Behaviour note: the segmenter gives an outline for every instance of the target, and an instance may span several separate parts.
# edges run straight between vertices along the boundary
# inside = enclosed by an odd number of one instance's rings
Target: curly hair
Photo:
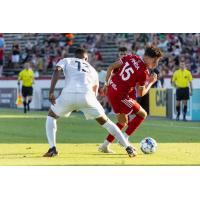
[[[153,45],[149,45],[151,46],[147,46],[145,50],[145,54],[143,55],[151,57],[152,58],[161,58],[163,56],[163,52],[157,47]]]

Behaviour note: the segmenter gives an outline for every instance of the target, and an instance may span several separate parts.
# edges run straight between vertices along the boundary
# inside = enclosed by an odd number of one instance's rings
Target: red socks
[[[108,135],[106,140],[110,143],[112,143],[115,139],[116,138],[112,135],[110,134]],[[121,131],[125,126],[125,124],[117,123],[116,125],[118,126]]]
[[[139,116],[136,116],[129,122],[128,127],[125,132],[126,134],[130,136],[130,134],[131,136],[134,132],[140,125],[144,120],[145,119]]]
[[[125,132],[128,136],[132,135],[135,131],[140,125],[144,120],[144,118],[139,116],[135,116],[130,122],[129,120],[128,127]],[[109,143],[112,143],[115,139],[116,138],[112,135],[110,133],[106,139]],[[125,126],[125,124],[117,123],[116,125],[118,126],[121,131]]]

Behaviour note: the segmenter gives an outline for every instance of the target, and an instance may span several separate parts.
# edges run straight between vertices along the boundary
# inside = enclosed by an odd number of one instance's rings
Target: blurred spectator
[[[141,43],[138,50],[137,49],[136,54],[140,56],[141,57],[143,57],[145,50],[144,45],[145,44]]]
[[[20,61],[20,48],[18,43],[13,43],[12,50],[12,62],[14,67],[17,67]]]
[[[66,43],[68,46],[72,46],[73,44],[74,34],[70,33],[66,33],[68,34],[65,34],[66,39]]]
[[[0,78],[2,76],[3,68],[4,62],[3,64],[4,58],[4,54],[5,42],[3,36],[2,32],[1,34],[0,32]]]

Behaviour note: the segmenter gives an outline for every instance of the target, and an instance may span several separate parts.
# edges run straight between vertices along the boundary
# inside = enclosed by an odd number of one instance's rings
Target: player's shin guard
[[[111,133],[107,136],[106,140],[110,143],[112,143],[115,139],[115,138]],[[119,123],[116,124],[121,131],[125,126],[124,122],[123,124]]]
[[[108,132],[112,133],[112,134],[122,145],[123,146],[126,148],[129,146],[130,146],[128,141],[126,140],[124,136],[120,130],[112,121],[108,119],[108,121],[104,124],[101,126],[104,127]]]
[[[46,133],[48,141],[50,148],[55,147],[56,145],[56,134],[57,128],[56,119],[50,116],[47,116],[46,123]]]
[[[126,135],[128,136],[132,135],[135,131],[140,125],[144,120],[144,118],[139,116],[134,117],[130,122],[129,121],[128,127],[125,132]]]

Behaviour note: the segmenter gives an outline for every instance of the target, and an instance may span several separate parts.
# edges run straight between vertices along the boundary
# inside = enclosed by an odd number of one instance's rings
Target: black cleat
[[[126,148],[127,154],[128,152],[129,157],[135,157],[137,154],[135,148],[131,147],[133,146],[129,146]]]
[[[43,157],[54,157],[58,155],[58,153],[56,149],[56,147],[51,147],[53,148],[49,148],[48,152],[43,155]]]
[[[177,116],[176,119],[176,121],[179,121],[179,116]]]

